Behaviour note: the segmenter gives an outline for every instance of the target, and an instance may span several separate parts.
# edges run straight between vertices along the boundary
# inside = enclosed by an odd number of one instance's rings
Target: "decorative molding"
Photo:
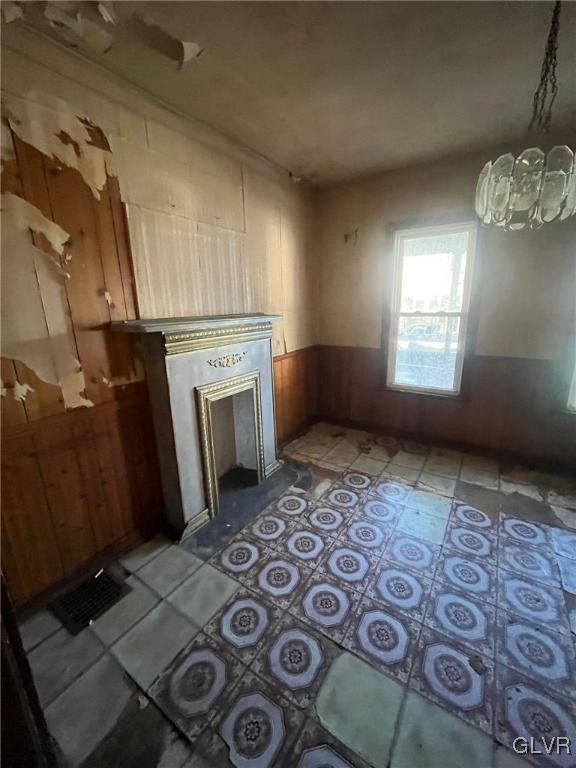
[[[265,467],[265,477],[267,478],[270,476],[282,467],[284,462],[281,460],[276,460],[272,462]]]
[[[197,350],[267,338],[271,337],[273,325],[269,322],[256,325],[247,325],[243,326],[233,325],[215,329],[197,330],[179,333],[169,333],[165,335],[165,345],[166,355],[172,355],[181,354]]]
[[[241,362],[245,357],[248,352],[244,351],[240,353],[233,353],[221,356],[207,361],[207,363],[213,367],[218,368],[227,367],[231,367]]]
[[[255,436],[258,470],[258,481],[262,482],[266,476],[266,470],[264,454],[260,377],[259,370],[249,374],[233,377],[217,383],[204,385],[196,388],[204,472],[209,508],[209,514],[212,519],[218,512],[219,504],[218,481],[216,467],[211,411],[211,402],[252,389],[253,400]]]
[[[180,542],[182,542],[211,520],[210,510],[207,508],[197,514],[189,520],[180,537]]]

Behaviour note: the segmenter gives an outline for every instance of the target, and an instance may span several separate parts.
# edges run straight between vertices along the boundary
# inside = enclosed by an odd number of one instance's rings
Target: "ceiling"
[[[80,46],[81,53],[137,85],[180,112],[203,121],[296,174],[323,183],[466,153],[521,136],[530,118],[532,95],[538,81],[553,3],[544,2],[183,2],[116,2],[117,24],[113,26],[94,16],[114,37],[113,47],[105,54]],[[554,126],[576,126],[576,3],[562,4],[559,52],[559,94],[554,107]],[[182,69],[144,35],[140,15],[181,40],[196,42],[205,49],[201,56],[186,63]],[[44,31],[56,37],[56,32],[45,24]]]

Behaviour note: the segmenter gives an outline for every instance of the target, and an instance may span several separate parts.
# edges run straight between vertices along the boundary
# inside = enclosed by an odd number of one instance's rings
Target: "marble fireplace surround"
[[[255,418],[254,425],[257,450],[257,466],[259,482],[273,473],[279,466],[276,453],[271,337],[273,321],[281,318],[276,315],[255,314],[123,321],[110,324],[114,331],[140,335],[156,436],[166,515],[169,525],[180,536],[189,535],[216,514],[218,509],[218,495],[211,425],[210,405],[214,400],[243,392],[251,392]]]

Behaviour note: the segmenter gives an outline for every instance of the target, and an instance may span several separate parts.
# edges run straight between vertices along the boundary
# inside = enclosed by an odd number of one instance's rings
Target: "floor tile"
[[[542,489],[534,485],[514,482],[502,476],[500,478],[500,490],[501,492],[509,495],[514,493],[518,493],[538,501],[544,502],[544,494]]]
[[[282,614],[281,609],[264,599],[262,595],[242,586],[219,612],[204,627],[204,632],[224,645],[227,650],[246,665],[251,663]]]
[[[390,462],[391,466],[399,465],[421,471],[423,469],[427,456],[400,450],[393,457]]]
[[[494,490],[498,490],[498,474],[493,472],[489,472],[473,468],[469,466],[463,466],[460,473],[460,480],[464,482],[480,486]]]
[[[496,515],[489,511],[485,511],[455,500],[452,510],[452,520],[460,524],[475,528],[479,530],[487,530],[496,532]]]
[[[527,768],[533,763],[521,756],[521,754],[517,754],[512,750],[497,744],[494,753],[494,760],[493,764],[494,768]]]
[[[388,463],[388,459],[377,459],[371,456],[360,455],[349,467],[350,471],[364,473],[375,477],[380,475],[384,470]]]
[[[212,617],[232,596],[239,587],[239,582],[207,563],[202,566],[167,598],[168,602],[186,616],[195,625],[202,628]]]
[[[576,596],[576,561],[565,557],[557,556],[556,560],[559,568],[561,585],[564,591]]]
[[[366,493],[370,488],[374,482],[374,478],[366,473],[362,473],[355,470],[349,469],[343,473],[341,478],[342,484],[355,490],[361,492]]]
[[[444,544],[452,549],[461,553],[465,556],[470,555],[483,561],[496,565],[497,561],[497,555],[496,536],[488,529],[482,530],[457,523],[449,523],[446,532]]]
[[[550,737],[563,736],[569,738],[572,745],[576,743],[576,709],[573,703],[555,693],[550,693],[515,671],[498,666],[496,678],[496,703],[495,736],[498,741],[512,749],[515,738],[534,739],[534,745],[542,749],[543,738],[550,744]],[[568,768],[574,764],[574,757],[563,753],[537,759],[538,764]]]
[[[240,535],[228,543],[226,547],[213,555],[210,559],[209,563],[241,582],[248,581],[265,560],[272,550],[261,544]]]
[[[405,534],[397,530],[391,537],[381,561],[385,563],[390,559],[410,571],[427,577],[432,578],[435,572],[437,560],[441,552],[441,547],[437,544]]]
[[[392,755],[391,768],[478,768],[490,768],[492,759],[493,743],[490,737],[414,691],[409,691],[397,730],[397,739]]]
[[[46,709],[45,716],[51,733],[56,739],[70,766],[79,766],[114,727],[135,689],[126,678],[120,665],[110,656],[106,655],[99,660],[84,674],[76,680]]]
[[[260,768],[270,768],[282,764],[289,753],[305,718],[301,710],[291,704],[285,699],[277,688],[271,686],[249,670],[243,675],[238,684],[222,701],[222,715],[217,717],[214,727],[229,749],[229,759],[238,768],[250,765],[256,765]],[[221,761],[213,764],[221,766]]]
[[[495,474],[498,472],[498,463],[495,459],[478,454],[463,454],[462,466]]]
[[[376,768],[385,768],[389,762],[395,726],[405,690],[404,686],[376,671],[367,663],[351,654],[345,652],[333,663],[323,684],[316,702],[316,713],[321,724],[334,736]],[[373,716],[376,711],[379,717]]]
[[[355,768],[371,768],[368,764],[354,752],[349,749],[314,720],[309,718],[300,732],[292,751],[285,764],[285,768],[332,768],[347,768],[351,765]]]
[[[40,701],[43,706],[52,700],[79,675],[97,660],[104,653],[104,647],[88,627],[75,636],[71,635],[66,629],[62,628],[39,645],[30,653],[28,657]]]
[[[393,527],[385,524],[379,524],[373,523],[356,516],[349,525],[339,535],[339,541],[354,548],[358,547],[368,552],[377,553],[381,553],[384,549],[393,532]]]
[[[560,587],[560,572],[553,556],[549,556],[540,549],[505,538],[502,538],[500,542],[498,563],[499,567],[526,577],[537,582],[555,587]]]
[[[343,442],[330,451],[324,458],[327,461],[338,466],[343,469],[348,467],[357,460],[360,455],[360,451],[356,448],[351,447],[348,443]]]
[[[491,563],[479,561],[470,556],[463,556],[462,554],[444,547],[436,567],[435,578],[456,587],[478,599],[494,604],[497,602],[497,570]]]
[[[19,626],[19,630],[24,650],[29,651],[45,639],[63,627],[61,623],[50,611],[44,609],[36,612],[23,621]]]
[[[172,546],[162,551],[158,556],[138,570],[138,577],[148,586],[160,595],[164,597],[180,584],[192,573],[200,567],[204,561],[178,546]]]
[[[550,491],[547,496],[546,501],[550,504],[561,507],[576,510],[576,493],[565,493],[554,491]]]
[[[424,627],[420,637],[418,657],[414,663],[410,686],[424,696],[450,711],[455,715],[491,735],[493,722],[493,709],[492,702],[494,666],[491,660],[478,654],[471,654],[465,647],[442,635]]]
[[[421,473],[421,469],[416,469],[399,465],[388,464],[380,475],[380,480],[385,481],[400,482],[408,485],[415,484]]]
[[[281,497],[269,507],[269,511],[279,513],[289,518],[297,517],[307,511],[311,505],[311,501],[305,494],[287,493]]]
[[[400,563],[383,559],[376,570],[374,579],[369,581],[365,596],[372,598],[385,607],[390,607],[401,612],[414,619],[422,622],[424,618],[432,585],[432,581],[419,573],[406,570]]]
[[[335,541],[325,554],[318,570],[327,574],[337,582],[341,582],[361,593],[365,591],[367,585],[371,582],[373,573],[379,560],[379,556],[357,547],[347,546],[345,542]]]
[[[447,526],[447,521],[430,514],[406,507],[398,521],[395,529],[402,532],[438,545],[442,544]]]
[[[383,480],[380,482],[376,483],[372,490],[373,495],[386,501],[397,502],[395,503],[404,504],[406,499],[413,490],[411,486],[400,482],[395,482],[387,480]]]
[[[428,627],[453,639],[458,643],[490,658],[494,658],[495,648],[496,620],[496,610],[494,605],[474,599],[468,594],[440,582],[436,582],[432,589],[424,623]]]
[[[82,768],[122,768],[126,765],[142,768],[183,768],[184,764],[188,767],[193,751],[192,744],[181,735],[153,702],[139,693],[134,692],[113,727],[82,764]]]
[[[220,705],[238,682],[245,669],[241,662],[233,656],[226,653],[224,647],[220,645],[203,633],[199,633],[189,645],[177,655],[168,668],[163,671],[149,690],[149,694],[170,720],[190,739],[194,739],[220,712]]]
[[[159,596],[152,591],[135,576],[127,578],[127,584],[131,587],[131,591],[124,595],[119,601],[91,624],[91,629],[107,647],[112,644],[155,606],[159,600]]]
[[[535,523],[522,519],[517,518],[512,516],[504,515],[500,527],[500,533],[523,544],[527,544],[533,546],[548,546],[548,542],[545,528]]]
[[[444,476],[448,478],[457,479],[461,465],[461,460],[445,456],[430,455],[427,459],[424,466],[424,472]]]
[[[323,498],[323,502],[330,506],[340,509],[351,510],[357,507],[363,494],[362,492],[340,484],[334,484],[329,490]]]
[[[383,606],[368,598],[362,598],[354,614],[342,643],[350,651],[365,660],[381,672],[403,683],[407,683],[416,649],[421,628],[421,624],[394,610]]]
[[[336,644],[287,613],[281,619],[266,636],[264,644],[251,665],[252,671],[275,687],[279,687],[290,702],[301,709],[308,709],[313,703],[324,678],[334,659],[342,652]]]
[[[298,562],[294,559],[289,558],[281,553],[274,552],[263,559],[259,566],[245,582],[248,586],[284,610],[290,606],[296,597],[298,590],[308,578],[312,572],[302,561]]]
[[[246,535],[254,539],[271,548],[274,548],[278,542],[290,528],[291,522],[280,516],[271,514],[266,514],[259,517],[253,522],[248,525],[241,533],[242,536]]]
[[[566,634],[570,634],[570,629],[562,591],[523,578],[499,569],[498,576],[498,593],[497,598],[499,608],[514,612],[538,624],[544,624],[550,629]]]
[[[407,497],[405,501],[406,506],[419,511],[425,513],[438,517],[445,521],[449,518],[452,504],[451,500],[438,494],[416,489],[411,492]]]
[[[552,527],[549,530],[554,551],[557,555],[574,560],[576,560],[576,534],[575,532],[564,529]]]
[[[450,478],[445,477],[426,472],[422,472],[419,477],[416,487],[417,489],[442,495],[453,498],[455,490],[455,480]]]
[[[395,526],[402,512],[404,507],[396,503],[385,501],[381,499],[368,496],[361,503],[355,513],[372,522],[379,524],[384,524],[387,526]]]
[[[570,637],[561,634],[548,631],[544,628],[515,615],[502,611],[498,611],[497,649],[496,654],[497,661],[519,672],[543,685],[548,686],[569,698],[576,698],[576,662],[573,642]]]
[[[557,525],[561,524],[572,530],[576,530],[576,510],[572,510],[558,506],[550,505],[550,509],[554,516],[554,520],[550,523],[553,525]]]
[[[309,568],[315,568],[323,557],[332,541],[326,534],[297,524],[291,531],[289,536],[280,543],[276,548],[277,557],[283,557],[287,556],[296,563],[299,563]]]
[[[323,504],[316,506],[306,514],[306,520],[308,525],[312,528],[333,537],[337,537],[339,533],[348,522],[352,513],[346,510],[333,508]]]
[[[195,626],[168,604],[162,602],[149,613],[112,646],[111,650],[129,674],[142,688],[147,689],[156,677],[160,674],[176,655],[198,632],[199,628]]]
[[[314,572],[308,580],[299,591],[289,610],[294,615],[318,631],[337,642],[341,642],[360,597],[357,592],[337,582],[323,573]]]
[[[158,555],[168,547],[171,543],[167,538],[161,535],[157,535],[149,541],[134,549],[120,559],[121,564],[128,570],[132,572],[136,572],[140,568]]]

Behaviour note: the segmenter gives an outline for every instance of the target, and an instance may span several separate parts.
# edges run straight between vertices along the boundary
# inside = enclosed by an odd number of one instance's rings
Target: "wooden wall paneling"
[[[576,466],[576,418],[565,412],[564,395],[560,396],[563,366],[552,361],[478,356],[469,359],[469,385],[459,398],[419,395],[386,389],[383,383],[381,352],[376,349],[337,347],[318,347],[318,416],[335,422],[355,424],[431,440],[443,441],[523,457],[530,461],[548,462]]]
[[[13,134],[13,139],[18,165],[21,186],[20,190],[11,190],[23,197],[42,212],[48,219],[53,219],[45,176],[42,154],[29,145],[22,142]],[[65,405],[60,388],[42,381],[23,363],[16,361],[15,366],[18,379],[22,384],[27,384],[34,390],[28,393],[24,402],[24,407],[29,421],[65,412]],[[48,253],[53,257],[57,256],[46,239],[41,235],[32,232],[32,239],[35,246]]]
[[[112,379],[106,344],[106,327],[111,318],[108,304],[105,297],[106,287],[98,240],[98,232],[94,209],[92,192],[75,169],[59,167],[52,161],[45,158],[46,176],[54,220],[70,234],[70,253],[72,257],[66,266],[71,278],[66,281],[66,288],[79,356],[84,373],[87,397],[95,403],[102,403],[114,398],[114,392],[102,379]]]
[[[107,187],[112,214],[117,256],[118,260],[124,294],[124,302],[127,319],[134,319],[138,317],[137,308],[137,303],[132,260],[129,248],[129,238],[124,205],[121,199],[118,179],[114,177],[109,177]]]
[[[63,577],[65,572],[60,556],[57,538],[45,493],[44,482],[37,457],[37,453],[32,435],[23,435],[4,439],[2,455],[2,568],[8,581],[13,598],[18,602],[22,602],[49,584],[54,583]]]
[[[283,405],[284,401],[283,394],[283,362],[281,358],[273,358],[274,401],[274,406],[276,426],[276,438],[279,445],[283,443],[285,435],[284,418],[284,410]]]
[[[59,424],[54,426],[43,428],[34,434],[34,441],[37,448],[43,482],[55,531],[58,547],[65,572],[71,572],[79,567],[96,553],[97,549],[96,539],[91,519],[88,497],[85,489],[71,424]]]
[[[26,413],[23,401],[19,399],[14,398],[13,391],[17,378],[15,362],[1,357],[1,376],[4,388],[6,389],[6,395],[1,397],[1,416],[2,424],[4,429],[26,422]]]
[[[109,546],[129,530],[124,521],[115,485],[107,480],[107,475],[111,469],[110,463],[106,461],[107,451],[106,433],[99,430],[100,414],[84,413],[73,421],[72,428],[75,449],[78,460],[84,491],[88,504],[91,525],[94,535],[96,550],[102,550]]]

